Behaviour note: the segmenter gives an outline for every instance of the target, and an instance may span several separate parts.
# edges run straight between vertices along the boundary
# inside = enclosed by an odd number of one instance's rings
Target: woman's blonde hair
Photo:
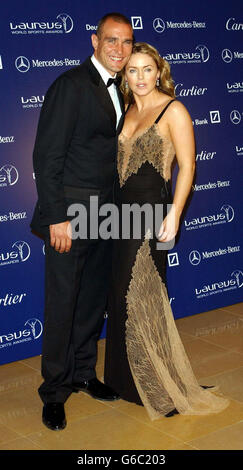
[[[157,90],[175,98],[175,91],[174,82],[171,76],[170,67],[169,63],[165,59],[161,57],[158,51],[152,46],[146,43],[142,42],[138,42],[133,45],[132,54],[140,53],[149,55],[155,62],[160,73],[159,79],[159,83],[157,86]],[[125,71],[124,69],[121,73],[122,79],[120,87],[124,97],[126,103],[133,102],[134,100],[132,91],[126,86]]]

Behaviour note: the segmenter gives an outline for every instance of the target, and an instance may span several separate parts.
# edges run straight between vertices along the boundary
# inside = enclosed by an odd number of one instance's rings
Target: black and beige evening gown
[[[120,238],[113,241],[114,248],[113,255],[112,282],[108,305],[108,317],[106,337],[105,371],[104,376],[105,383],[113,388],[125,400],[145,406],[151,419],[155,419],[170,412],[176,408],[180,414],[206,414],[223,410],[229,404],[227,400],[201,388],[195,378],[176,327],[167,294],[165,277],[167,252],[157,248],[158,241],[156,237],[155,216],[151,226],[145,216],[141,216],[142,223],[141,234],[135,233],[136,238],[128,238],[127,229],[129,225],[127,217],[122,216],[122,209],[127,205],[138,204],[140,207],[148,203],[155,214],[155,206],[166,209],[167,205],[172,203],[172,197],[170,181],[171,167],[175,152],[172,141],[161,134],[157,124],[172,101],[172,99],[162,111],[152,126],[148,128],[141,134],[137,134],[128,140],[121,132],[119,138],[117,167],[118,173],[114,194],[115,202],[120,212]],[[139,223],[133,218],[131,210],[130,224],[131,231],[139,228]],[[126,238],[122,238],[122,231]]]

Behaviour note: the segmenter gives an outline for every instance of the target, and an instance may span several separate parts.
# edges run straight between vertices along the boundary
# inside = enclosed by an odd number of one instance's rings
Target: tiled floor
[[[0,366],[0,450],[83,450],[128,450],[132,449],[153,450],[199,450],[212,449],[243,450],[243,304],[236,304],[231,306],[178,320],[176,322],[194,371],[200,383],[220,385],[220,393],[230,398],[230,405],[226,410],[216,415],[204,416],[185,416],[177,415],[171,418],[162,418],[152,422],[148,417],[144,408],[121,400],[114,402],[99,402],[82,393],[72,394],[65,406],[68,424],[65,430],[58,432],[49,431],[41,422],[42,405],[37,393],[37,389],[42,380],[40,373],[40,356]],[[97,368],[97,376],[102,379],[105,339],[99,341],[99,354]]]

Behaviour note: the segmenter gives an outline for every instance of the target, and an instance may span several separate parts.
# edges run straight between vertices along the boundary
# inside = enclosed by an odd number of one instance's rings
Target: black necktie
[[[113,84],[113,83],[118,87],[120,85],[121,81],[121,77],[119,76],[115,77],[117,78],[109,78],[106,87],[107,85],[107,88]]]

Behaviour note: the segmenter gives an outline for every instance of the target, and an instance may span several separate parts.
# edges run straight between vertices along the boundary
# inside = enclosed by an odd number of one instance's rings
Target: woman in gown
[[[181,214],[191,188],[195,164],[195,147],[193,129],[191,119],[184,105],[175,99],[174,88],[169,65],[152,46],[145,43],[136,43],[133,48],[133,52],[124,72],[122,87],[126,99],[129,103],[123,129],[119,137],[117,166],[118,172],[114,190],[115,205],[119,208],[120,222],[120,238],[113,241],[114,246],[111,290],[108,305],[108,317],[106,339],[105,374],[105,383],[117,391],[122,399],[139,404],[144,405],[151,419],[176,414],[208,414],[222,411],[228,404],[228,400],[213,394],[197,383],[180,338],[177,331],[167,294],[165,277],[167,252],[166,245],[177,233]],[[141,212],[141,234],[133,236],[133,229],[138,229],[138,221],[134,219],[132,210],[129,218],[124,219],[123,208],[136,203],[140,207],[147,203],[156,215],[155,207],[164,208],[167,214],[162,223],[162,215],[159,226],[155,216],[152,225],[146,221],[145,212]],[[171,165],[176,154],[179,169],[173,198],[171,190]],[[130,221],[130,237],[124,234],[128,227]]]

